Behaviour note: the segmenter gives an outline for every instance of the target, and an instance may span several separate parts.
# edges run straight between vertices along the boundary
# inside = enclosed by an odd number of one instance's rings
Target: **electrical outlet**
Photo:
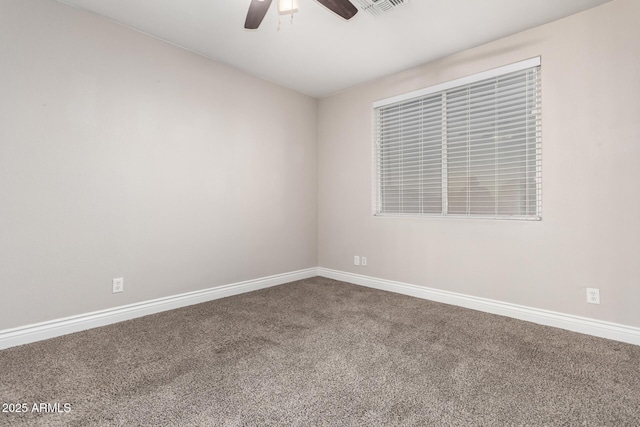
[[[587,302],[593,304],[600,304],[600,298],[599,289],[595,288],[587,288]]]
[[[119,293],[123,292],[124,283],[124,279],[122,278],[114,278],[112,282],[112,292],[115,293]]]
[[[356,255],[355,257],[354,255],[354,265],[359,266],[360,264],[360,257]]]
[[[361,265],[363,266],[367,266],[367,258],[363,256],[361,258]]]

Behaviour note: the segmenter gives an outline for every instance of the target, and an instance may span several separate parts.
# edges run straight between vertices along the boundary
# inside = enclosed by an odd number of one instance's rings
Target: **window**
[[[375,123],[374,131],[376,184],[375,215],[437,216],[512,219],[541,219],[541,122],[540,99],[540,57],[374,103]]]

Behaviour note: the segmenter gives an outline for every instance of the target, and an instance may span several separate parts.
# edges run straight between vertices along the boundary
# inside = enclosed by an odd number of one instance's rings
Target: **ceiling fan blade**
[[[351,19],[359,10],[348,0],[316,0],[321,4],[329,9],[333,12],[347,20]]]
[[[252,0],[248,10],[244,26],[245,29],[257,29],[260,25],[272,1],[273,0]]]

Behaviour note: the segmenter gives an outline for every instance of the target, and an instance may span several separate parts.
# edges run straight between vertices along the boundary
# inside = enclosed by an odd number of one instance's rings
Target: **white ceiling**
[[[322,97],[355,85],[406,69],[606,3],[611,0],[413,0],[377,17],[361,10],[352,20],[346,21],[330,12],[314,0],[299,0],[300,9],[291,23],[290,16],[282,16],[279,32],[277,6],[275,0],[258,30],[250,31],[242,28],[250,0],[58,0],[64,3],[94,12],[114,21],[311,96]],[[360,8],[358,0],[351,1]]]

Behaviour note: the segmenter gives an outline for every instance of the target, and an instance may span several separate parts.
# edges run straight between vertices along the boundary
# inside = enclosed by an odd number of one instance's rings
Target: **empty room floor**
[[[640,347],[471,310],[318,277],[170,311],[1,351],[0,402],[27,404],[27,413],[1,412],[0,425],[300,425],[333,425],[640,425]],[[33,410],[33,403],[57,403],[59,411]]]

